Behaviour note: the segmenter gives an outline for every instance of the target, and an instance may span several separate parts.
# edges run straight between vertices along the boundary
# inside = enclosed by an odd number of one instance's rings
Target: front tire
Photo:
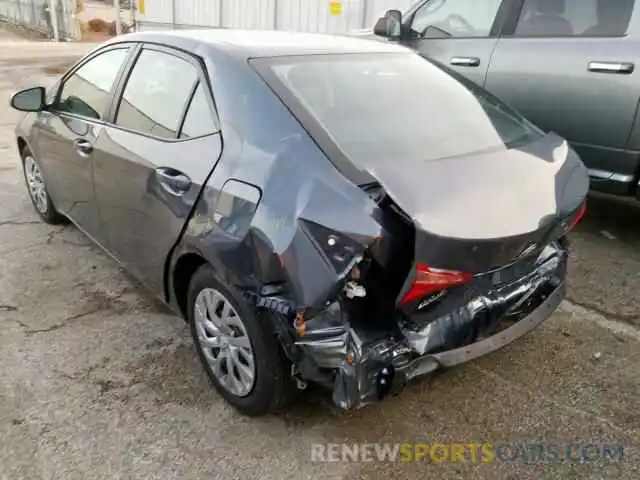
[[[43,221],[49,224],[55,225],[65,223],[67,219],[57,211],[48,193],[45,182],[43,178],[41,168],[31,151],[26,147],[21,151],[23,171],[24,176],[30,199],[36,211]]]
[[[290,401],[293,390],[293,383],[283,351],[269,322],[260,322],[254,310],[239,292],[225,286],[215,278],[213,269],[207,264],[197,270],[191,280],[188,295],[188,319],[193,340],[202,364],[216,390],[230,404],[243,414],[257,416],[280,409]]]

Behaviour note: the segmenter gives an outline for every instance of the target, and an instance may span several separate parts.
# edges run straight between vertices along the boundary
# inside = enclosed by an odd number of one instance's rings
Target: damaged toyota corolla
[[[43,219],[52,222],[68,217],[189,321],[196,349],[214,386],[228,402],[246,414],[259,415],[276,408],[311,382],[328,388],[337,406],[354,409],[381,399],[413,379],[493,352],[536,327],[551,315],[564,297],[568,250],[567,234],[583,215],[589,182],[585,166],[562,138],[541,131],[480,87],[402,47],[359,39],[295,33],[221,30],[138,33],[113,39],[77,64],[45,98],[43,90],[27,89],[12,98],[13,107],[30,112],[16,130],[31,199]],[[90,90],[93,77],[100,90]]]

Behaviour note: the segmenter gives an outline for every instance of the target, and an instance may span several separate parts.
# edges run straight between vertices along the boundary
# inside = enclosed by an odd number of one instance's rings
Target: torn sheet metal
[[[529,275],[514,282],[478,296],[459,308],[444,315],[434,318],[421,329],[402,328],[400,335],[391,334],[381,337],[360,329],[339,327],[339,322],[335,321],[336,332],[333,336],[326,317],[320,316],[316,319],[316,328],[310,330],[312,335],[298,342],[308,355],[318,360],[322,367],[336,369],[333,391],[334,403],[343,408],[355,408],[367,405],[400,388],[411,378],[428,373],[440,368],[437,355],[441,352],[448,352],[467,345],[473,348],[474,343],[486,338],[502,326],[521,324],[523,334],[527,329],[526,320],[534,314],[545,319],[553,310],[539,310],[547,296],[554,295],[554,309],[565,294],[561,286],[566,272],[567,251],[555,243],[544,249],[536,261],[536,267]],[[317,328],[326,321],[326,328]],[[320,336],[313,338],[313,332],[318,332]]]
[[[422,355],[454,348],[464,343],[466,339],[472,339],[478,335],[478,330],[489,328],[510,312],[515,313],[547,283],[558,284],[564,276],[566,269],[566,253],[556,246],[550,245],[539,256],[536,269],[529,274],[510,284],[482,292],[461,306],[444,314],[429,322],[421,328],[412,328],[405,326],[402,330],[408,343],[417,354]]]

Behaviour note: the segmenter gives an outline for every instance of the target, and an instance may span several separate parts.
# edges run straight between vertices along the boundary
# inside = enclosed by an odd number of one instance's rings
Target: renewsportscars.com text
[[[532,463],[551,462],[566,462],[579,463],[601,461],[617,462],[624,458],[624,446],[620,444],[609,444],[593,442],[560,443],[546,442],[506,442],[502,443],[404,443],[400,444],[384,443],[352,444],[328,443],[311,444],[311,460],[315,462],[404,462],[427,461],[437,463],[449,462],[470,463],[513,462]]]

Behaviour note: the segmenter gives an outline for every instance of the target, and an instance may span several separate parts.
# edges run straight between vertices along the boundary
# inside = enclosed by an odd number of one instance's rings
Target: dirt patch
[[[122,294],[118,295],[113,295],[102,291],[85,289],[84,296],[87,303],[93,306],[96,310],[113,314],[124,314],[132,309],[130,305],[122,299]]]
[[[70,69],[74,62],[70,61],[71,62],[66,62],[59,64],[50,65],[43,68],[44,73],[48,75],[61,75]]]
[[[75,286],[83,289],[83,300],[88,305],[97,310],[109,315],[116,315],[134,312],[143,313],[141,312],[167,314],[171,311],[158,300],[151,296],[148,292],[137,285],[127,286],[117,293],[98,290],[90,286],[86,286],[81,282]]]
[[[126,374],[131,376],[132,384],[144,385],[143,389],[151,393],[156,404],[163,405],[169,403],[207,407],[217,395],[200,364],[196,353],[191,344],[175,343],[168,346],[145,354],[142,358],[125,369]]]
[[[111,35],[107,33],[103,32],[92,32],[82,32],[82,36],[80,40],[82,42],[89,42],[100,43],[108,40],[114,37],[116,35]]]

